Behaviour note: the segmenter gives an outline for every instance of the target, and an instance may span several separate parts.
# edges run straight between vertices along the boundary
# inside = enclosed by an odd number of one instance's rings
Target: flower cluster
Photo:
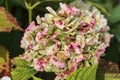
[[[107,21],[101,13],[95,7],[91,7],[91,9],[86,9],[86,10],[75,8],[77,7],[72,7],[62,3],[60,3],[60,8],[58,12],[56,12],[50,7],[45,8],[50,12],[45,14],[45,16],[40,18],[38,15],[36,19],[38,21],[37,22],[36,26],[34,20],[28,27],[25,31],[24,35],[21,41],[21,47],[25,49],[25,53],[23,59],[24,59],[29,62],[30,67],[31,65],[35,70],[40,71],[53,72],[57,75],[55,79],[56,80],[62,80],[66,79],[68,75],[69,75],[77,69],[81,67],[93,65],[97,63],[101,55],[105,52],[105,48],[109,45],[110,39],[112,35],[108,33],[109,28],[107,24]]]

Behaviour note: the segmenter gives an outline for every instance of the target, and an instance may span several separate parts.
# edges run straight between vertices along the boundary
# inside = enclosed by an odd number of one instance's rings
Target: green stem
[[[32,21],[32,10],[40,4],[42,2],[39,1],[32,5],[31,4],[31,3],[28,4],[26,0],[24,0],[25,5],[28,11],[29,18],[28,16],[29,20],[29,25]]]
[[[34,4],[33,4],[31,8],[33,9],[38,6],[41,2],[39,1],[37,2]]]
[[[29,20],[29,25],[32,21],[32,9],[30,9],[28,10]]]

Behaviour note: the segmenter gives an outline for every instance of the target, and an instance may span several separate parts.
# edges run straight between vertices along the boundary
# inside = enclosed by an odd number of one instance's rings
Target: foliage
[[[0,45],[0,77],[5,76],[10,76],[10,60],[9,62],[10,58],[9,60],[9,54],[8,49],[7,51],[5,47],[4,49],[4,47]]]
[[[107,60],[101,59],[99,65],[97,72],[97,75],[96,80],[119,80],[120,79],[119,68],[119,67],[116,63],[110,62],[105,61]]]
[[[16,19],[7,11],[6,11],[4,7],[0,7],[0,32],[7,31],[5,32],[10,32],[12,29],[13,28],[17,29],[22,30],[18,24],[17,23]]]
[[[87,66],[83,68],[81,68],[71,74],[67,79],[68,80],[95,80],[95,76],[93,75],[96,75],[96,72],[98,64],[94,64],[96,65],[88,66]]]
[[[24,60],[20,58],[22,57],[17,57],[15,58],[14,58],[12,62],[13,66],[15,66],[15,68],[12,68],[11,73],[11,78],[14,80],[27,80],[32,77],[36,72],[33,68],[28,66],[28,63]],[[33,77],[33,78],[34,78],[35,77]]]
[[[9,70],[10,66],[9,58],[9,54],[11,58],[17,56],[22,53],[24,52],[20,47],[20,41],[23,34],[23,32],[19,31],[15,31],[16,29],[20,30],[25,29],[28,24],[28,15],[27,11],[28,11],[24,3],[24,0],[0,0],[0,6],[3,6],[1,7],[0,8],[0,45],[3,45],[7,48],[5,48],[2,46],[0,46],[0,77],[5,76],[5,75],[10,76]],[[110,33],[114,34],[114,38],[111,40],[111,44],[109,48],[107,48],[106,55],[104,58],[108,61],[116,62],[120,67],[120,22],[120,14],[119,16],[120,10],[120,1],[118,0],[82,0],[88,2],[88,1],[93,3],[92,4],[98,7],[103,13],[108,20],[110,27]],[[13,64],[17,66],[16,67],[12,69],[12,76],[13,80],[21,80],[20,75],[23,76],[23,80],[30,78],[34,80],[41,80],[33,75],[36,73],[31,67],[28,67],[26,62],[19,58],[15,58],[13,61]],[[46,6],[50,6],[54,8],[56,11],[58,8],[58,3],[61,2],[69,3],[75,0],[28,0],[26,1],[32,4],[33,4],[37,1],[41,1],[41,2],[38,6],[33,9],[32,19],[34,20],[37,15],[43,16],[47,11],[45,9]],[[120,75],[118,73],[114,73],[113,74],[114,68],[112,68],[113,70],[111,73],[104,73],[104,70],[98,74],[102,74],[101,75],[97,75],[99,78],[98,80],[118,80],[120,79]],[[27,74],[25,73],[29,74],[27,77],[27,75],[23,75],[24,73]],[[6,67],[4,69],[3,67],[4,63]],[[31,73],[27,73],[30,71],[28,69],[32,70],[31,71]],[[9,33],[5,33],[9,31],[12,31]],[[21,73],[19,71],[23,72],[23,74],[19,74]],[[22,67],[21,63],[24,64]],[[73,75],[72,74],[71,75],[74,79]],[[99,76],[103,75],[100,78]],[[102,9],[105,8],[106,10]],[[106,14],[106,13],[108,14],[107,16]],[[109,16],[108,16],[109,14],[111,15]],[[22,28],[19,27],[21,26]],[[22,71],[25,70],[27,71]],[[68,80],[70,79],[69,77]],[[80,70],[82,70],[81,68]],[[100,71],[99,69],[98,71]],[[17,75],[18,73],[19,75]],[[12,30],[13,29],[15,30]],[[8,51],[9,49],[9,52]]]

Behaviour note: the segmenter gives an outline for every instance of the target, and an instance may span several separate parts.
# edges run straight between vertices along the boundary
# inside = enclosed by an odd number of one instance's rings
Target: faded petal
[[[55,20],[55,24],[59,29],[63,29],[64,27],[64,22],[61,20]]]
[[[58,68],[64,68],[65,67],[65,63],[59,59],[55,56],[51,56],[50,60],[50,64],[51,63]]]
[[[77,63],[82,61],[84,58],[83,54],[79,54],[81,55],[77,55],[74,59],[76,63],[77,61]]]

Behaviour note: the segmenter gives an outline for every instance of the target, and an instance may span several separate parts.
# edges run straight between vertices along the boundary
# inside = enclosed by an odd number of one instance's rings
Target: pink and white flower
[[[55,25],[60,29],[63,29],[65,25],[64,22],[65,21],[59,20],[54,20]]]
[[[65,55],[69,58],[70,57],[69,46],[66,45],[64,48]]]
[[[40,32],[37,33],[36,36],[35,40],[38,42],[40,42],[41,39],[47,34],[48,28],[44,28],[44,30]]]
[[[58,33],[56,31],[51,37],[51,39],[55,39],[57,37]]]
[[[65,4],[61,3],[60,4],[60,10],[57,11],[59,12],[54,11],[51,7],[47,7],[48,13],[43,17],[37,17],[37,26],[35,26],[35,22],[33,21],[28,27],[25,32],[24,36],[21,41],[21,47],[25,49],[25,53],[23,59],[24,59],[31,64],[33,64],[29,66],[34,66],[34,70],[39,71],[53,72],[58,76],[54,79],[56,80],[65,80],[71,73],[75,71],[82,66],[78,64],[82,64],[84,66],[86,65],[81,63],[87,60],[89,64],[90,63],[94,63],[90,65],[92,65],[98,62],[99,59],[101,55],[105,52],[105,48],[109,46],[110,38],[114,35],[109,34],[107,25],[107,21],[101,13],[95,7],[95,9],[90,7],[89,9],[78,9],[75,7],[71,7]]]
[[[39,58],[41,59],[34,59],[34,69],[37,71],[44,71],[44,70],[46,63],[43,59]]]
[[[31,22],[29,26],[27,27],[26,32],[32,30],[35,26],[35,22],[33,22],[35,21]]]
[[[65,63],[59,59],[55,56],[51,56],[50,61],[51,65],[52,64],[58,68],[64,68],[65,67]]]
[[[63,9],[67,15],[79,12],[79,9],[75,8],[76,7],[71,7],[65,4],[61,3],[60,4],[61,9]]]
[[[81,62],[84,58],[83,54],[81,54],[79,55],[74,58],[74,61],[78,63]]]
[[[72,42],[71,45],[71,46],[75,52],[75,54],[81,54],[80,47],[81,46],[77,44]]]

